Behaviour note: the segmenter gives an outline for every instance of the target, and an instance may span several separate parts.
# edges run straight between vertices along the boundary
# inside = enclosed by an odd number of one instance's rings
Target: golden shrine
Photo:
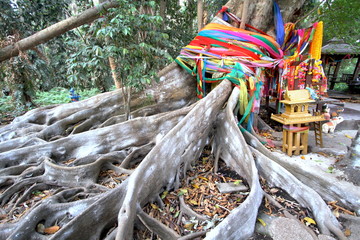
[[[309,113],[309,104],[316,102],[311,99],[309,90],[303,89],[301,90],[296,90],[286,91],[284,96],[285,100],[279,101],[285,105],[285,112],[281,114],[272,114],[270,118],[283,124],[283,143],[282,150],[290,156],[294,155],[292,154],[299,155],[301,151],[303,154],[307,154],[308,146],[308,134],[309,128],[307,125],[307,123],[324,121],[325,119],[323,115],[313,115]],[[321,134],[321,131],[318,133]]]

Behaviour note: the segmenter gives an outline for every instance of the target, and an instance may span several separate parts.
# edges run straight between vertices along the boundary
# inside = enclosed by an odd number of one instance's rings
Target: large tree
[[[359,188],[302,166],[292,164],[276,157],[259,141],[260,137],[238,128],[234,111],[239,98],[239,88],[233,88],[229,81],[225,80],[200,101],[196,101],[195,82],[193,77],[174,63],[159,72],[159,82],[141,92],[134,93],[131,103],[130,120],[126,120],[121,89],[99,95],[84,101],[35,109],[16,119],[10,124],[0,129],[0,184],[2,191],[0,199],[8,221],[0,226],[0,239],[130,239],[142,236],[138,233],[146,229],[163,239],[179,239],[181,235],[147,213],[143,207],[150,203],[153,208],[165,208],[170,200],[166,198],[166,192],[178,191],[181,214],[191,220],[203,221],[210,227],[207,231],[191,234],[192,238],[206,234],[206,239],[248,239],[253,233],[258,211],[264,197],[260,182],[260,176],[272,186],[283,189],[301,205],[311,211],[321,233],[345,239],[340,224],[324,201],[335,201],[353,211],[359,211]],[[250,188],[247,198],[223,219],[195,214],[183,200],[181,185],[196,178],[197,174],[187,177],[194,163],[200,156],[205,146],[211,146],[214,157],[214,169],[221,162],[241,176]],[[248,8],[249,24],[265,31],[272,31],[272,0],[256,0]],[[292,20],[305,1],[279,1],[286,21]],[[242,1],[233,0],[227,4],[234,13],[242,13]],[[99,16],[93,8],[90,21]],[[271,197],[265,195],[270,202]]]

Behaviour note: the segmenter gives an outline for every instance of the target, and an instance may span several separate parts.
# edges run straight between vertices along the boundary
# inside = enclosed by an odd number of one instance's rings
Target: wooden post
[[[286,152],[287,147],[286,146],[288,142],[287,135],[288,135],[288,131],[284,128],[283,129],[283,143],[282,148],[283,152]]]
[[[197,3],[197,13],[198,29],[198,33],[203,27],[203,18],[204,8],[204,4],[203,0],[198,0]]]
[[[309,130],[305,131],[304,132],[302,135],[302,141],[303,149],[302,154],[304,155],[308,153],[308,131]]]
[[[295,135],[295,144],[294,142],[295,148],[295,155],[299,155],[300,153],[300,148],[302,145],[301,140],[300,136],[301,138],[302,131],[298,132],[296,132]],[[297,124],[297,127],[301,127],[301,124]]]
[[[248,20],[247,17],[248,19],[248,7],[250,2],[249,0],[245,0],[243,5],[242,14],[240,27],[241,29],[245,29],[245,25]]]
[[[340,61],[336,63],[336,67],[334,73],[332,77],[331,84],[329,89],[332,90],[333,90],[335,83],[335,82],[337,78],[338,73],[340,69],[341,63],[341,59]]]
[[[359,75],[360,69],[360,56],[359,56],[354,70],[353,77],[353,81],[355,81]]]
[[[294,134],[291,130],[288,130],[288,141],[287,139],[288,143],[288,147],[287,152],[288,156],[292,156],[293,148],[293,141],[294,137],[293,133]],[[290,128],[294,125],[290,124],[289,127],[289,129],[292,129]]]

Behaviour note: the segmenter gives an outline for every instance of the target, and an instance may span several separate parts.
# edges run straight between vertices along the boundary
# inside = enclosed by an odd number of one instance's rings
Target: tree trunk
[[[204,9],[204,4],[203,0],[198,0],[197,3],[197,15],[198,31],[199,31],[204,27],[203,25]]]
[[[116,69],[116,63],[114,58],[112,57],[110,57],[108,58],[111,71],[114,82],[116,89],[120,89],[122,87],[121,80],[118,79],[118,77]]]
[[[202,235],[205,239],[248,239],[253,235],[260,208],[269,208],[269,200],[264,200],[266,186],[282,188],[299,204],[311,212],[321,233],[345,239],[340,224],[324,201],[337,201],[348,210],[360,212],[360,188],[331,176],[295,163],[277,158],[259,141],[259,137],[239,128],[234,113],[239,97],[239,88],[233,88],[229,80],[224,80],[199,102],[195,101],[196,80],[174,62],[159,73],[160,82],[139,93],[134,93],[130,103],[132,111],[128,121],[125,116],[125,106],[120,104],[123,97],[121,89],[78,102],[35,109],[17,118],[10,124],[0,129],[0,162],[1,212],[0,239],[139,239],[156,236],[162,239],[193,239]],[[230,173],[243,180],[249,187],[246,193],[238,193],[244,200],[231,211],[223,206],[223,199],[212,199],[215,190],[210,181],[210,174],[219,172],[219,164]],[[223,217],[208,211],[197,213],[186,199],[194,190],[190,187],[208,190],[211,194],[194,202],[205,209],[211,200],[216,201],[215,212],[225,209],[226,213]],[[265,24],[272,11],[265,0],[252,2],[251,6],[260,10]],[[156,218],[155,211],[161,216],[172,215],[174,220],[162,222]],[[212,149],[211,157],[201,156],[205,146]],[[202,186],[195,185],[198,178],[205,182]],[[295,11],[292,5],[283,11]],[[250,14],[250,20],[261,17]],[[209,166],[210,172],[205,172],[205,165]],[[191,233],[199,228],[204,231]],[[199,172],[193,172],[199,164]],[[260,28],[267,29],[266,24]]]
[[[162,24],[162,28],[160,29],[164,30],[165,26],[166,18],[166,2],[165,0],[161,0],[160,3],[160,7],[159,14],[162,18],[163,20]]]

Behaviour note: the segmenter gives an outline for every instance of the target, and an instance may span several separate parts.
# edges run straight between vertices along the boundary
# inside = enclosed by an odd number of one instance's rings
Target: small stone
[[[318,239],[321,240],[336,240],[336,239],[328,235],[326,235],[320,234],[319,236],[318,234]]]
[[[296,220],[282,217],[281,217],[272,221],[269,227],[270,236],[275,240],[313,240],[313,238],[311,234],[297,221]]]
[[[216,183],[216,185],[218,189],[221,193],[227,193],[243,191],[247,191],[249,189],[242,183],[237,184],[231,183]]]

